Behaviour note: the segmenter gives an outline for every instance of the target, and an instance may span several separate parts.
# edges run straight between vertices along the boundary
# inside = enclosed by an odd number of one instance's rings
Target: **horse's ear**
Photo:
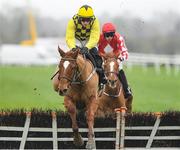
[[[77,58],[79,51],[79,49],[78,49],[75,51],[74,52],[72,57],[75,59]]]
[[[106,59],[108,58],[106,54],[101,54],[101,55],[104,60],[108,60]]]
[[[61,57],[64,57],[65,56],[65,52],[58,46],[58,52],[60,53]]]

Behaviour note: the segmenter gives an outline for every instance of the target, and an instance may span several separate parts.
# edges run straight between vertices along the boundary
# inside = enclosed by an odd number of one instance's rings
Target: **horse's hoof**
[[[86,144],[86,149],[91,150],[95,150],[96,148],[95,140],[93,138],[92,140],[88,140],[88,142]]]
[[[73,144],[76,146],[80,146],[84,145],[84,142],[80,133],[76,133],[78,134],[74,134],[74,139]]]

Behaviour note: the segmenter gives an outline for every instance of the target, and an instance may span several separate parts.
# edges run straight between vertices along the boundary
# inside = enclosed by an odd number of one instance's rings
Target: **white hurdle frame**
[[[125,133],[125,114],[127,109],[126,107],[123,107],[115,109],[116,115],[117,113],[116,126],[116,142],[115,149],[118,150],[124,149],[124,145]]]
[[[156,132],[159,130],[169,130],[171,131],[176,130],[180,130],[180,126],[158,126],[160,125],[161,117],[161,113],[157,113],[155,114],[157,117],[154,126],[132,126],[128,127],[127,125],[125,128],[125,119],[126,109],[122,107],[115,110],[117,115],[116,125],[116,129],[115,127],[101,128],[94,128],[95,133],[98,132],[112,132],[116,133],[116,137],[96,137],[95,140],[98,141],[110,141],[115,142],[115,148],[116,150],[129,149],[141,149],[143,148],[129,148],[125,148],[124,145],[125,140],[147,140],[146,146],[144,149],[163,149],[163,147],[151,147],[153,142],[153,140],[165,140],[163,141],[172,140],[179,140],[180,142],[180,136],[156,136]],[[20,149],[24,149],[25,147],[26,141],[52,141],[53,143],[53,149],[60,149],[60,147],[58,147],[58,142],[69,141],[73,141],[73,138],[65,137],[58,138],[57,134],[60,132],[72,132],[72,128],[57,128],[57,117],[55,112],[52,112],[52,128],[48,128],[30,127],[31,116],[31,112],[27,112],[26,115],[26,120],[24,126],[24,127],[2,126],[0,126],[0,130],[3,131],[12,131],[23,132],[22,137],[0,137],[0,141],[20,141]],[[125,131],[127,130],[151,130],[151,132],[149,136],[125,136]],[[28,132],[52,132],[52,137],[28,137]],[[81,128],[80,127],[79,132],[88,132],[88,128]],[[164,149],[179,149],[179,147],[164,147]],[[83,140],[86,141],[89,139],[83,137]]]

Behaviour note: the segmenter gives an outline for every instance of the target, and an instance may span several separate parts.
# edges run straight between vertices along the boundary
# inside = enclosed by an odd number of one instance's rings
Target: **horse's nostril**
[[[63,93],[60,89],[59,91],[59,95],[63,95]]]
[[[58,94],[62,96],[66,95],[66,94],[68,90],[69,89],[59,89],[58,93],[60,93]]]
[[[116,80],[108,80],[109,85],[114,87],[116,83]]]
[[[66,93],[68,89],[63,89],[63,93]]]

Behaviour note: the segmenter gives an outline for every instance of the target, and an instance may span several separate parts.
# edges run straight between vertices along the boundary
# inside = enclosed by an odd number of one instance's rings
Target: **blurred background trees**
[[[180,49],[180,15],[172,12],[169,12],[165,14],[155,14],[153,18],[146,20],[137,17],[133,17],[127,13],[125,14],[118,15],[112,17],[105,13],[101,16],[98,17],[100,21],[101,25],[105,22],[112,22],[116,24],[118,31],[125,37],[127,48],[128,46],[129,51],[136,52],[150,53],[165,54],[180,54],[179,47]],[[29,38],[28,29],[28,21],[27,12],[25,8],[10,8],[10,7],[6,9],[6,12],[0,12],[0,44],[11,44],[9,43],[18,44],[22,41]],[[70,18],[61,18],[57,19],[46,17],[40,15],[37,10],[33,10],[37,28],[38,36],[42,38],[53,37],[59,38],[60,37],[65,37],[65,32],[67,23]]]

